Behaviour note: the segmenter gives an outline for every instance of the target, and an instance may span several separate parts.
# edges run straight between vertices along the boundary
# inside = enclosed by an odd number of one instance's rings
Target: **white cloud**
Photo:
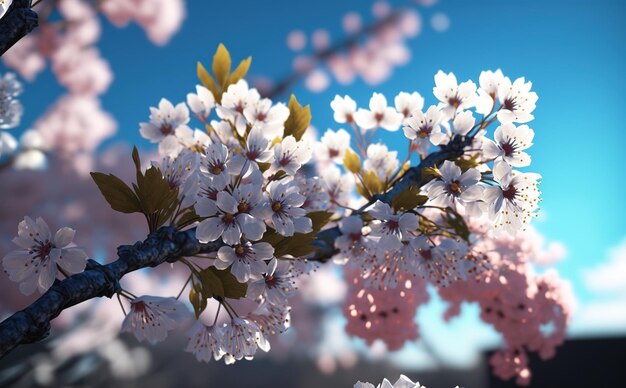
[[[580,335],[598,334],[602,335],[613,334],[624,334],[626,330],[626,239],[624,239],[616,246],[609,249],[607,259],[593,267],[582,269],[582,277],[585,287],[593,294],[592,299],[581,304],[573,318],[569,331],[572,335]]]
[[[626,238],[619,245],[610,249],[608,260],[594,268],[584,269],[582,274],[584,283],[589,290],[593,292],[604,293],[626,293]]]

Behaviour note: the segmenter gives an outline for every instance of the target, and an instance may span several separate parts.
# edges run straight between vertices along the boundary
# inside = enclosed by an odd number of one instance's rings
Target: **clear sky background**
[[[535,225],[548,239],[562,242],[568,249],[567,258],[556,266],[562,276],[572,281],[584,317],[586,306],[599,303],[611,312],[623,308],[624,314],[611,318],[608,326],[626,332],[626,286],[600,293],[586,287],[584,272],[609,261],[609,250],[626,239],[626,165],[624,115],[626,103],[626,22],[626,0],[584,0],[443,0],[422,12],[423,26],[420,36],[409,42],[413,57],[409,64],[396,70],[391,78],[382,85],[371,87],[359,81],[346,87],[333,84],[325,93],[313,94],[300,85],[293,90],[301,102],[311,104],[314,125],[322,130],[328,127],[336,129],[329,103],[336,93],[348,94],[365,106],[373,90],[379,91],[391,98],[400,91],[420,91],[428,104],[435,103],[432,91],[434,74],[440,69],[454,72],[460,81],[470,78],[477,82],[480,70],[501,68],[511,79],[523,76],[532,81],[539,98],[532,127],[535,131],[535,144],[530,151],[533,158],[532,170],[543,174],[542,220]],[[135,24],[120,30],[103,21],[104,29],[99,47],[111,65],[116,78],[103,98],[103,106],[119,123],[118,135],[104,145],[122,140],[148,148],[148,143],[138,134],[138,123],[147,120],[149,106],[155,106],[162,96],[175,102],[182,101],[196,83],[195,64],[198,59],[207,63],[219,41],[225,43],[236,60],[253,55],[252,74],[277,78],[290,72],[293,53],[286,47],[286,35],[295,28],[310,33],[317,28],[327,28],[334,39],[340,36],[341,17],[350,10],[370,15],[370,0],[319,0],[314,2],[241,0],[236,2],[187,0],[187,17],[181,29],[166,47],[154,47]],[[31,124],[62,91],[48,69],[33,85],[27,85],[22,100],[26,108],[25,125]],[[590,321],[588,317],[574,322],[573,331],[603,333],[602,316]],[[446,14],[452,23],[446,32],[435,32],[430,25],[431,16],[439,12]],[[399,132],[380,136],[389,146],[404,149],[404,137]]]

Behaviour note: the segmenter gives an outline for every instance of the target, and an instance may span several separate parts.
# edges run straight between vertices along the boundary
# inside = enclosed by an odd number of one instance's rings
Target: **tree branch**
[[[125,245],[118,248],[118,260],[102,266],[91,259],[85,271],[71,276],[61,281],[57,280],[54,285],[32,304],[25,309],[12,315],[0,324],[0,359],[18,345],[40,341],[49,335],[51,320],[55,318],[65,309],[93,298],[105,296],[110,298],[120,290],[119,281],[125,274],[145,267],[155,267],[165,262],[173,263],[184,257],[216,251],[224,244],[220,241],[205,244],[198,241],[195,236],[195,228],[179,232],[173,227],[163,227],[147,236],[146,240],[131,245]],[[471,138],[456,137],[448,144],[440,147],[440,150],[430,155],[405,173],[387,193],[375,196],[375,199],[388,203],[399,193],[411,185],[422,186],[422,170],[463,154],[463,148],[471,143]],[[341,234],[338,226],[320,231],[313,242],[316,250],[309,260],[326,262],[337,252],[333,243]]]
[[[125,245],[118,248],[118,260],[106,265],[101,265],[90,259],[86,271],[71,276],[61,281],[57,280],[54,285],[32,304],[25,309],[14,314],[0,324],[0,358],[4,356],[18,345],[39,341],[47,337],[50,330],[50,321],[55,318],[65,309],[93,298],[105,296],[112,297],[119,289],[119,280],[126,274],[142,268],[155,267],[165,262],[174,262],[182,257],[217,251],[222,244],[221,241],[205,244],[199,242],[195,237],[195,229],[178,231],[173,227],[163,227],[149,235],[145,241],[131,245]]]
[[[38,16],[36,12],[31,9],[31,0],[14,0],[6,14],[0,20],[0,56],[2,55],[18,41],[38,26]]]

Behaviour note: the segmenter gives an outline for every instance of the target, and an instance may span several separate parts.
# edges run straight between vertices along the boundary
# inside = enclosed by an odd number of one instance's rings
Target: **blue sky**
[[[535,224],[549,239],[563,242],[569,251],[567,259],[557,265],[561,274],[574,282],[577,297],[584,303],[603,297],[585,290],[580,272],[606,259],[608,249],[619,244],[626,236],[626,207],[623,194],[626,190],[625,157],[621,147],[626,143],[622,117],[626,99],[625,57],[626,37],[626,1],[542,0],[479,0],[473,1],[443,0],[438,4],[423,10],[423,33],[409,43],[413,54],[410,64],[396,70],[391,79],[376,88],[358,82],[347,87],[333,86],[325,92],[316,95],[298,85],[294,90],[301,102],[311,104],[314,125],[321,129],[335,127],[329,104],[336,93],[349,94],[364,106],[375,89],[392,98],[399,91],[420,91],[428,103],[435,103],[432,96],[433,76],[440,69],[454,72],[460,81],[471,78],[477,81],[480,70],[501,68],[511,78],[523,76],[532,81],[539,98],[532,127],[535,131],[535,144],[530,151],[533,157],[532,170],[543,174],[543,222]],[[139,136],[138,123],[147,119],[149,106],[155,106],[161,97],[181,102],[196,82],[195,65],[197,60],[208,62],[219,41],[225,43],[235,59],[253,55],[252,74],[278,77],[289,72],[293,55],[286,46],[286,33],[297,28],[309,33],[318,28],[327,28],[333,37],[339,36],[341,15],[356,10],[367,16],[371,2],[360,0],[298,2],[282,0],[269,2],[246,0],[220,3],[219,7],[208,1],[188,0],[188,17],[180,31],[166,47],[154,47],[135,24],[120,30],[104,21],[103,36],[99,46],[104,57],[109,60],[115,76],[113,84],[102,100],[104,109],[112,113],[120,124],[117,136],[105,144],[121,140],[147,147],[148,143]],[[26,107],[24,125],[29,125],[62,91],[48,69],[33,85],[27,85],[22,100]],[[444,33],[435,32],[429,25],[430,16],[438,12],[446,13],[452,23]],[[380,136],[389,146],[404,149],[403,135],[397,133]]]

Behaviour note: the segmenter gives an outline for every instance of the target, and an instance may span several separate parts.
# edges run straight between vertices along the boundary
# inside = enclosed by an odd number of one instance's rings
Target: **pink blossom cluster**
[[[129,22],[134,21],[140,25],[145,31],[151,41],[156,44],[164,46],[178,30],[185,17],[185,7],[184,0],[108,0],[103,2],[100,7],[105,16],[114,24],[119,27],[126,26]]]
[[[560,278],[553,269],[539,275],[534,271],[532,263],[546,251],[537,248],[539,240],[531,234],[519,234],[514,237],[510,236],[495,238],[490,238],[483,235],[481,241],[474,246],[476,254],[483,255],[489,264],[489,268],[472,278],[462,281],[454,282],[448,287],[438,290],[441,297],[450,304],[444,316],[448,320],[460,313],[460,307],[463,302],[476,302],[481,307],[481,319],[493,326],[503,337],[505,348],[496,352],[490,361],[496,375],[504,379],[515,377],[518,384],[525,385],[530,383],[531,372],[528,366],[528,352],[537,352],[543,360],[553,357],[556,349],[565,339],[567,326],[574,307],[574,301],[570,283]]]
[[[57,2],[42,2],[36,8],[40,18],[40,28],[25,37],[3,55],[3,62],[31,82],[49,63],[58,81],[69,93],[60,97],[33,125],[32,137],[38,137],[37,153],[32,152],[14,163],[14,168],[43,168],[46,159],[39,149],[43,150],[49,155],[57,156],[84,173],[94,164],[93,152],[101,141],[115,134],[117,124],[113,118],[103,110],[98,97],[107,91],[113,79],[113,74],[107,60],[101,56],[97,46],[101,33],[101,23],[98,17],[100,11],[115,24],[121,26],[133,20],[140,24],[154,43],[165,44],[180,27],[185,13],[183,0],[103,1],[96,4],[82,0],[61,0]]]
[[[386,344],[389,351],[399,350],[405,342],[417,340],[419,335],[415,318],[418,307],[427,303],[429,298],[426,288],[427,283],[423,280],[407,274],[403,276],[405,280],[395,288],[383,289],[376,287],[367,287],[358,272],[353,270],[345,270],[345,280],[349,285],[348,295],[344,303],[343,312],[347,320],[346,329],[347,334],[365,339],[366,343],[371,346],[375,340],[380,339]]]
[[[302,30],[294,30],[289,33],[287,39],[288,48],[299,54],[293,60],[294,71],[306,78],[304,84],[310,91],[319,92],[326,90],[331,85],[331,77],[343,85],[352,83],[359,77],[368,84],[375,85],[387,80],[393,72],[394,68],[405,65],[409,62],[412,54],[406,42],[420,34],[422,26],[421,15],[413,8],[393,8],[387,1],[376,1],[372,6],[372,20],[365,23],[362,16],[356,12],[350,12],[344,15],[342,22],[344,37],[333,41],[327,29],[318,29],[312,32],[310,39],[311,45],[307,50],[307,36]]]

